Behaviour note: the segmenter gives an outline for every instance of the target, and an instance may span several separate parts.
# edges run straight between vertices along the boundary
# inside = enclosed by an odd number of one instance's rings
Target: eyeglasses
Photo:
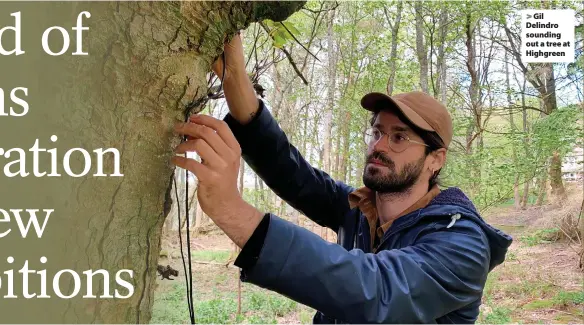
[[[428,145],[422,142],[415,141],[410,139],[406,132],[400,131],[386,133],[376,128],[370,128],[365,131],[364,135],[364,139],[365,143],[369,146],[373,144],[378,142],[383,136],[388,135],[389,141],[389,146],[391,150],[397,153],[400,153],[407,149],[410,145],[412,143],[418,144],[429,147]]]

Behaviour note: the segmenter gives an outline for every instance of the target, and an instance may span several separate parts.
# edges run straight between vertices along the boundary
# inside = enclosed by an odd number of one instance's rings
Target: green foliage
[[[273,315],[277,317],[281,317],[291,312],[297,308],[297,303],[291,300],[281,296],[273,294],[267,294],[264,292],[253,292],[246,301],[247,302],[246,306],[249,310],[260,311],[267,314]]]
[[[502,307],[497,307],[493,308],[492,312],[486,315],[485,319],[485,323],[488,324],[507,324],[511,322],[511,317],[510,317],[512,310],[508,308]]]
[[[580,290],[582,291],[573,291],[575,292],[567,291],[560,291],[553,299],[555,305],[558,306],[577,305],[584,307],[584,291]]]
[[[550,152],[556,151],[562,156],[572,149],[577,140],[581,139],[582,130],[576,121],[581,114],[580,110],[577,106],[573,105],[568,107],[556,110],[546,117],[534,122],[533,127],[533,136],[532,141],[537,157],[543,157],[547,158]]]
[[[270,30],[270,35],[273,39],[273,46],[277,48],[282,48],[286,43],[290,41],[294,41],[294,37],[297,37],[297,35],[300,35],[300,31],[290,22],[276,22],[269,20],[265,20],[264,23]]]
[[[231,323],[231,317],[237,313],[237,304],[236,300],[220,298],[203,301],[195,301],[195,310],[197,322],[204,324],[220,324]]]

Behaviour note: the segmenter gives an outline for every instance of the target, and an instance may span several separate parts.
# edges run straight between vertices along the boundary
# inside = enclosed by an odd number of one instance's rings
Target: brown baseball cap
[[[375,112],[388,108],[396,107],[414,124],[424,130],[436,132],[444,143],[446,148],[448,148],[453,136],[453,130],[451,117],[445,106],[433,97],[423,92],[417,91],[413,91],[390,96],[383,93],[375,92],[367,94],[362,98],[361,103],[362,107],[370,111]]]

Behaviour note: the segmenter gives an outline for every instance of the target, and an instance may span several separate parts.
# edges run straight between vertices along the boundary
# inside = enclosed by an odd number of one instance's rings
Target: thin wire
[[[175,189],[175,194],[177,201],[177,205],[178,227],[178,231],[180,246],[181,255],[182,259],[184,272],[185,276],[185,281],[187,292],[187,301],[189,313],[189,317],[193,320],[193,314],[192,316],[193,311],[192,304],[189,298],[188,274],[187,271],[185,259],[184,257],[183,246],[181,231],[180,212],[180,203],[176,179],[176,176],[173,176],[173,180]]]
[[[190,304],[189,309],[190,307],[191,324],[196,324],[195,319],[194,311],[193,292],[192,267],[191,254],[190,235],[189,208],[189,196],[188,198],[189,192],[188,185],[189,181],[188,176],[188,170],[185,169],[185,178],[186,186],[185,184],[186,189],[185,200],[185,212],[187,228],[187,249],[189,265],[189,278],[190,286],[189,290],[190,296]],[[185,152],[185,158],[187,155]]]

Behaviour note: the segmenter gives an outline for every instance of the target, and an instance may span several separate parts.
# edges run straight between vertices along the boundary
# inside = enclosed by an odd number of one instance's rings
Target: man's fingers
[[[175,152],[178,154],[189,152],[196,152],[200,156],[202,160],[204,165],[209,167],[214,170],[220,169],[224,169],[226,165],[225,161],[219,157],[219,156],[209,145],[209,144],[202,139],[194,139],[182,143],[176,147]]]
[[[183,123],[177,128],[177,132],[187,135],[187,139],[201,139],[205,140],[216,153],[221,157],[228,159],[232,158],[233,154],[232,153],[233,149],[231,149],[217,133],[216,131],[206,126],[193,123]]]
[[[225,143],[226,145],[235,150],[239,153],[241,149],[236,139],[228,125],[223,121],[207,115],[195,115],[190,117],[190,121],[194,123],[206,126],[216,131],[217,133]]]
[[[211,171],[208,167],[196,161],[196,160],[178,156],[171,157],[171,162],[176,166],[190,171],[195,174],[198,180],[205,182],[205,175],[210,175]]]

